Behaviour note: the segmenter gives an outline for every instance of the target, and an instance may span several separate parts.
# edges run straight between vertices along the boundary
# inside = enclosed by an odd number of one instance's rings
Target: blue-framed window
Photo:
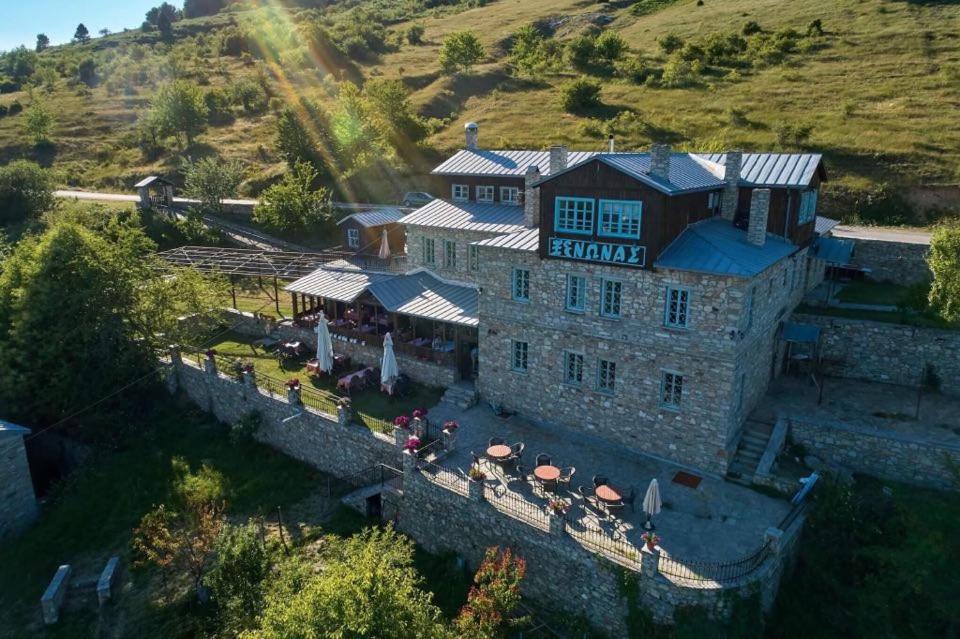
[[[666,301],[664,323],[666,326],[674,328],[687,328],[689,320],[689,313],[690,291],[684,288],[674,287],[668,287],[666,293]]]
[[[525,269],[514,269],[512,273],[512,298],[517,301],[529,302],[530,298],[530,271]]]
[[[600,316],[610,318],[620,318],[621,313],[622,291],[622,281],[604,279],[601,283]]]
[[[528,369],[528,342],[520,341],[512,341],[511,353],[512,357],[511,366],[512,370],[516,372],[526,373]]]
[[[641,227],[642,207],[642,201],[612,200],[599,200],[599,224],[598,235],[608,237],[639,239]]]
[[[565,233],[590,235],[594,232],[595,201],[590,198],[566,197],[556,197],[555,202],[555,231]]]
[[[566,280],[565,303],[565,311],[583,312],[585,309],[586,278],[582,276],[572,275],[568,275]]]
[[[798,223],[800,225],[806,224],[814,219],[816,215],[817,201],[818,193],[817,189],[809,189],[801,193]]]
[[[684,387],[684,377],[680,372],[664,370],[661,373],[661,392],[660,403],[661,407],[672,410],[679,410],[681,406]]]
[[[598,361],[597,380],[597,391],[603,393],[613,394],[615,390],[616,376],[616,363],[608,360],[601,359]]]
[[[564,383],[569,385],[580,386],[583,379],[583,354],[565,351],[563,355],[564,359]]]

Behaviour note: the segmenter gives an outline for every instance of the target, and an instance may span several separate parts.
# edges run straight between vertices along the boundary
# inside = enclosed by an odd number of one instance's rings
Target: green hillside
[[[76,187],[123,189],[148,172],[176,173],[183,158],[214,154],[248,165],[247,194],[256,194],[286,169],[275,143],[278,114],[289,104],[307,123],[331,181],[348,197],[390,199],[415,183],[437,158],[462,144],[463,123],[474,119],[480,126],[483,147],[542,147],[561,141],[578,148],[601,148],[612,133],[620,150],[637,149],[659,140],[684,149],[815,150],[825,152],[831,179],[825,193],[825,209],[840,217],[887,223],[924,223],[960,208],[960,4],[930,0],[651,0],[592,3],[584,0],[404,1],[369,0],[322,3],[301,0],[298,5],[328,5],[323,10],[281,9],[279,3],[243,4],[213,17],[175,22],[171,37],[136,30],[42,52],[33,75],[19,90],[0,94],[0,162],[28,156],[59,169],[62,182]],[[168,138],[146,144],[142,124],[156,90],[174,78],[198,84],[216,113],[188,149]],[[486,49],[482,60],[466,72],[448,76],[440,71],[440,48],[445,36],[466,29],[476,34]],[[563,110],[560,99],[563,85],[582,75],[601,84],[599,105]],[[36,146],[23,124],[35,100],[56,116],[49,143]],[[573,48],[593,47],[603,32],[618,33],[629,48],[605,59],[600,51],[577,62]],[[536,38],[526,58],[514,54],[518,29],[536,24]],[[398,79],[409,92],[410,110],[381,88]],[[97,78],[80,81],[80,62],[92,59]],[[422,36],[410,33],[413,25],[422,26]],[[380,89],[361,90],[373,80]],[[25,109],[11,115],[14,101]]]

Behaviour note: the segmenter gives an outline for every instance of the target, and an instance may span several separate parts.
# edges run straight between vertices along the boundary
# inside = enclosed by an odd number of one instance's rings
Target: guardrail
[[[661,554],[658,565],[658,571],[665,575],[690,581],[723,583],[739,580],[749,575],[761,566],[771,553],[769,541],[747,556],[733,561],[725,562],[685,561]]]

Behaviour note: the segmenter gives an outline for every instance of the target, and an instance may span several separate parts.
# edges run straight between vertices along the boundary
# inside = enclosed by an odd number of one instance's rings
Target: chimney
[[[610,153],[614,153],[615,151],[615,140],[614,135],[611,134],[608,139],[608,152]]]
[[[466,149],[473,150],[478,149],[478,138],[479,126],[474,122],[468,122],[465,126]]]
[[[665,181],[669,181],[669,174],[671,153],[671,149],[670,145],[662,144],[652,144],[650,150],[650,166],[648,172],[649,175],[661,179]]]
[[[568,154],[567,146],[561,145],[554,145],[550,147],[549,154],[549,169],[551,176],[567,168]]]
[[[755,246],[760,247],[764,246],[766,237],[771,189],[754,189],[752,193],[749,216],[749,224],[747,234],[747,239],[749,243]]]
[[[727,151],[725,159],[724,188],[721,201],[721,214],[724,219],[732,222],[735,218],[739,201],[739,182],[742,163],[742,151]]]
[[[540,208],[539,187],[534,188],[533,184],[540,180],[541,175],[538,167],[532,165],[527,168],[524,178],[525,179],[524,202],[524,224],[529,227],[534,227],[539,226]]]

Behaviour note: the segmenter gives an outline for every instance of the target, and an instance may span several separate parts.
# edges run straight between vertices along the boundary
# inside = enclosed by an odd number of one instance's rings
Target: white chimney
[[[478,149],[478,140],[479,128],[476,122],[468,122],[465,127],[466,148],[472,150]]]
[[[553,175],[565,169],[566,169],[568,160],[568,151],[566,146],[562,145],[552,145],[549,150],[549,170],[551,175]]]
[[[739,184],[742,161],[742,151],[727,151],[725,158],[724,189],[721,201],[721,214],[723,218],[732,222],[735,218],[739,202]]]
[[[610,153],[614,153],[615,151],[615,140],[614,135],[611,134],[608,139],[608,152]]]
[[[767,232],[768,217],[771,191],[768,189],[754,189],[751,196],[751,200],[749,216],[749,224],[747,234],[747,239],[749,243],[755,246],[760,247],[764,246]]]
[[[651,175],[665,181],[669,181],[669,176],[671,153],[671,146],[664,144],[653,144],[650,149],[650,166],[648,172]]]
[[[524,200],[524,224],[529,227],[539,226],[540,209],[539,202],[539,187],[532,186],[541,179],[541,175],[539,167],[531,165],[526,170],[524,178],[525,179]]]

